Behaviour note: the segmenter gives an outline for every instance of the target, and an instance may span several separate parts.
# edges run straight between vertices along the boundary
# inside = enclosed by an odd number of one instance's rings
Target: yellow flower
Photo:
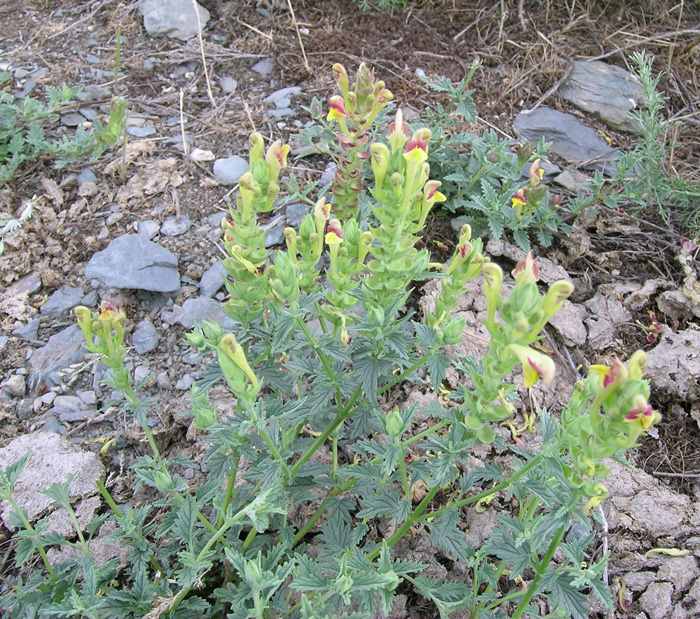
[[[523,367],[524,386],[529,389],[541,378],[546,385],[551,384],[555,374],[555,365],[553,361],[549,356],[524,346],[512,344],[506,347],[517,356]]]

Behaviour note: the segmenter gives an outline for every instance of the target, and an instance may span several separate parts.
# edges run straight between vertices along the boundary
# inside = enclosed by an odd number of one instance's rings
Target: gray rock
[[[23,397],[26,393],[26,380],[24,376],[15,374],[6,379],[0,386],[0,389],[12,397]]]
[[[179,236],[189,231],[192,225],[192,221],[188,217],[184,216],[180,217],[173,216],[166,219],[160,229],[161,234],[172,237]]]
[[[584,307],[574,304],[567,300],[565,300],[561,308],[548,323],[561,335],[566,346],[580,346],[585,343],[588,335],[584,320],[587,318],[588,314]]]
[[[336,170],[336,166],[335,162],[330,162],[326,167],[320,178],[320,182],[321,186],[325,186],[332,182],[335,176]]]
[[[146,220],[137,222],[137,233],[142,236],[149,240],[156,236],[160,230],[160,225],[157,221],[151,220]]]
[[[560,88],[559,93],[562,97],[580,109],[593,114],[615,130],[639,133],[639,125],[635,120],[629,117],[629,113],[643,103],[644,91],[638,80],[630,73],[622,68],[599,61],[574,61],[572,70],[568,78]]]
[[[591,128],[586,126],[574,116],[549,108],[541,107],[529,113],[522,112],[517,115],[513,123],[513,129],[518,136],[534,143],[543,138],[547,141],[552,143],[551,151],[569,161],[581,164],[593,161],[583,166],[587,169],[599,169],[610,172],[614,171],[614,165],[610,161],[618,157],[618,151],[612,148]]]
[[[270,58],[266,58],[261,60],[252,66],[251,70],[265,77],[271,74],[274,68],[274,60]]]
[[[128,134],[134,137],[141,138],[145,138],[155,134],[156,130],[154,126],[150,123],[140,127],[128,127],[126,130]]]
[[[220,211],[206,217],[207,224],[214,228],[219,228],[223,219],[227,216],[227,212],[223,211]]]
[[[246,171],[248,168],[248,161],[239,156],[230,156],[232,157],[222,158],[215,161],[213,167],[213,174],[220,183],[226,186],[235,184]]]
[[[68,395],[58,395],[54,400],[53,404],[54,408],[52,412],[56,414],[67,412],[74,412],[83,408],[83,404],[79,397]]]
[[[49,298],[47,302],[42,305],[40,309],[41,314],[50,317],[58,317],[67,313],[81,302],[85,292],[80,288],[75,288],[67,286],[63,286],[52,294]]]
[[[185,364],[193,366],[197,364],[199,360],[199,356],[198,352],[194,351],[189,351],[182,355],[182,360]]]
[[[265,98],[264,101],[272,104],[278,109],[288,108],[290,104],[291,98],[294,95],[301,95],[301,88],[297,86],[293,86],[280,89],[272,93]]]
[[[266,246],[268,248],[273,246],[282,244],[284,240],[284,236],[283,231],[285,227],[283,223],[278,223],[267,230],[264,239],[265,248]]]
[[[93,54],[87,54],[86,57],[86,61],[91,64],[94,64],[100,61],[99,57]]]
[[[81,391],[76,392],[76,394],[84,405],[89,406],[95,406],[97,402],[97,398],[95,392],[91,390]]]
[[[96,480],[104,477],[104,468],[98,455],[83,450],[51,432],[34,432],[15,439],[0,451],[0,466],[5,467],[14,462],[29,452],[31,456],[18,478],[13,491],[14,499],[32,522],[53,508],[54,503],[53,499],[36,491],[49,487],[54,483],[64,483],[71,474],[73,476],[70,488],[70,497],[74,500],[96,494]],[[2,505],[1,518],[12,531],[9,517],[11,510],[10,504],[5,501]]]
[[[142,381],[146,379],[150,374],[150,369],[146,366],[142,365],[135,368],[134,373],[134,379],[137,383]]]
[[[111,242],[106,249],[94,255],[87,265],[85,274],[88,279],[96,279],[109,288],[122,288],[144,290],[155,292],[174,292],[180,288],[177,257],[164,248],[137,234],[120,236]]]
[[[154,57],[149,57],[144,60],[143,65],[144,70],[150,71],[154,69],[158,60]]]
[[[97,181],[97,175],[92,169],[88,168],[84,168],[81,172],[77,177],[78,184],[81,186],[88,182],[93,182],[93,183]]]
[[[153,324],[145,319],[139,323],[131,339],[132,344],[137,354],[142,355],[152,351],[157,348],[159,339],[157,331]]]
[[[85,122],[85,118],[81,114],[77,113],[70,113],[62,116],[61,118],[61,122],[64,126],[71,127],[76,127],[80,125]]]
[[[221,262],[218,261],[208,269],[203,275],[199,284],[200,292],[203,297],[213,297],[222,287],[227,274],[226,270]]]
[[[41,431],[45,433],[51,433],[62,436],[67,432],[66,426],[61,423],[56,415],[48,414],[44,417],[45,421],[41,427]]]
[[[41,320],[37,317],[32,319],[27,322],[27,324],[13,331],[13,334],[27,341],[36,341],[38,337],[38,328]]]
[[[213,320],[221,325],[227,317],[217,302],[208,297],[188,298],[183,304],[180,312],[177,317],[177,322],[187,329],[193,328],[195,324],[207,320]]]
[[[30,419],[34,411],[33,408],[33,402],[31,398],[28,398],[19,400],[16,404],[15,411],[18,421],[22,422]]]
[[[159,388],[164,389],[172,389],[172,383],[167,373],[168,372],[160,372],[156,377],[156,384]]]
[[[14,72],[14,78],[17,80],[21,80],[25,78],[29,75],[29,71],[23,68],[16,68]]]
[[[640,604],[642,608],[647,614],[650,619],[665,619],[670,616],[672,608],[672,604],[673,584],[664,582],[662,583],[657,582],[650,584],[646,591],[640,596]]]
[[[615,334],[618,327],[632,320],[632,316],[619,299],[617,292],[602,285],[593,297],[584,303],[592,315],[584,321],[589,330],[589,344],[595,350],[603,350],[609,347],[615,339]]]
[[[185,391],[189,389],[194,382],[193,378],[190,374],[186,374],[176,382],[175,388],[179,390]]]
[[[311,212],[311,208],[308,204],[300,203],[288,204],[285,210],[285,214],[288,225],[293,226],[298,226],[306,215]]]
[[[97,110],[91,107],[84,107],[79,109],[79,113],[86,119],[89,121],[93,121],[97,118],[98,114]]]
[[[590,183],[590,177],[584,173],[574,169],[567,169],[553,179],[553,182],[573,192],[577,192]]]
[[[113,225],[122,219],[123,219],[124,215],[123,213],[112,213],[106,218],[105,222],[105,226],[109,227]]]
[[[4,349],[10,337],[2,335],[4,336],[0,336],[0,352]],[[38,327],[38,322],[37,325]]]
[[[295,112],[293,109],[287,107],[287,108],[267,110],[265,113],[266,116],[279,120],[283,118],[294,116]]]
[[[674,395],[678,399],[695,401],[700,399],[700,383],[698,379],[700,371],[700,329],[692,324],[688,329],[674,334],[670,329],[666,329],[663,334],[660,343],[652,350],[647,353],[647,368],[646,377],[651,379],[652,387]]]
[[[230,94],[234,93],[237,88],[238,84],[234,78],[228,76],[220,79],[219,85],[224,93]]]
[[[34,351],[28,363],[30,388],[34,389],[54,372],[82,360],[85,356],[86,352],[84,348],[85,340],[84,335],[76,323],[50,337],[46,345]]]
[[[144,19],[144,26],[149,35],[156,37],[167,36],[185,41],[198,35],[199,31],[199,22],[204,29],[210,17],[208,10],[190,0],[141,0],[140,11]],[[197,12],[200,16],[198,24]]]
[[[80,304],[89,307],[94,307],[98,305],[99,300],[99,296],[96,290],[92,290],[85,295],[81,300]]]

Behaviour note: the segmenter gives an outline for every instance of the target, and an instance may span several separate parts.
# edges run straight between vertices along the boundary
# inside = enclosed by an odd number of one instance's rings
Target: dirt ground
[[[179,257],[180,273],[196,283],[216,256],[216,239],[205,219],[227,209],[231,191],[217,182],[208,163],[197,163],[183,155],[180,138],[182,113],[188,144],[222,156],[245,155],[248,135],[253,129],[298,148],[297,134],[311,116],[303,108],[315,97],[325,100],[336,91],[329,67],[341,61],[352,74],[362,60],[372,66],[402,106],[419,111],[440,101],[417,77],[417,71],[461,80],[476,57],[484,62],[472,83],[481,125],[512,136],[512,120],[518,112],[541,104],[585,116],[558,97],[557,86],[574,59],[601,59],[624,67],[630,52],[645,50],[654,55],[675,127],[672,167],[689,177],[700,178],[700,6],[695,2],[573,0],[569,2],[431,0],[412,2],[390,14],[360,11],[352,0],[293,1],[294,18],[284,0],[201,2],[211,13],[202,44],[148,36],[136,2],[124,0],[18,0],[0,5],[0,61],[32,71],[46,67],[31,95],[41,98],[44,86],[65,84],[86,89],[97,86],[101,97],[86,104],[102,115],[114,90],[129,102],[131,127],[149,123],[157,130],[145,139],[130,137],[126,160],[116,148],[95,163],[77,162],[57,172],[47,160],[22,170],[15,182],[0,192],[0,213],[16,213],[23,201],[38,195],[36,216],[10,237],[0,263],[0,292],[32,272],[40,277],[41,287],[30,295],[28,307],[0,312],[0,333],[11,337],[0,358],[0,383],[25,364],[28,350],[36,344],[11,336],[58,287],[65,285],[86,287],[85,263],[111,240],[133,231],[135,221],[185,215],[195,223],[191,233],[158,241]],[[619,470],[619,492],[609,511],[611,560],[610,581],[621,600],[614,617],[700,617],[700,588],[696,558],[700,556],[700,519],[693,506],[700,495],[700,403],[668,390],[656,390],[653,404],[665,415],[656,436],[648,437],[633,458],[645,472],[634,478]],[[561,242],[539,254],[564,267],[577,284],[576,303],[588,301],[601,286],[661,279],[659,290],[678,290],[683,276],[677,258],[681,230],[654,217],[604,211],[580,224],[587,243]],[[193,449],[185,440],[186,423],[175,416],[188,408],[187,394],[173,393],[173,384],[187,367],[183,327],[162,324],[161,346],[148,356],[151,370],[164,372],[167,379],[148,386],[160,404],[160,440],[173,451]],[[600,362],[657,344],[638,323],[649,324],[650,301],[615,331],[615,338],[604,351],[582,344],[572,351],[576,362]],[[649,492],[648,506],[681,514],[679,523],[653,529],[634,523],[634,494]],[[3,443],[38,426],[36,415],[20,421],[11,403],[0,401],[0,439]],[[293,98],[294,120],[272,120],[264,100],[272,91],[297,85],[302,92]],[[139,439],[126,431],[121,433],[121,453],[104,458],[106,466],[121,470],[139,446]],[[107,424],[69,429],[68,436],[86,446],[116,429]],[[656,319],[673,334],[699,324],[697,316],[657,314]],[[293,163],[291,168],[301,179],[316,180],[325,164],[312,158]],[[612,131],[588,115],[584,120],[613,144],[630,147],[635,138]],[[657,614],[650,602],[669,581],[677,586],[669,594],[673,615]],[[118,300],[131,312],[134,324],[147,313],[138,295],[120,291]],[[67,317],[41,321],[37,338],[41,342],[70,323]],[[99,175],[94,187],[82,195],[74,177],[88,166]],[[453,233],[446,218],[433,221],[432,241],[448,240]],[[422,601],[409,599],[404,617],[432,617]],[[689,551],[682,558],[657,554],[646,560],[643,553],[661,546]],[[264,77],[250,69],[264,57],[274,60],[272,72]],[[122,37],[118,83],[114,83],[117,31]],[[91,386],[90,368],[81,368],[74,385]],[[226,93],[217,85],[228,76],[238,81],[234,93]],[[195,286],[188,286],[173,300],[178,306],[195,294]],[[103,212],[120,212],[105,236]],[[203,51],[213,91],[210,99],[202,63]],[[115,162],[127,160],[126,176],[119,175]],[[163,180],[155,189],[147,184],[155,177]],[[52,180],[61,195],[48,191]]]

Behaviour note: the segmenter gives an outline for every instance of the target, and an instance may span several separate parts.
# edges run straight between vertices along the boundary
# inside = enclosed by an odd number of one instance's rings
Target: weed
[[[12,488],[28,456],[0,472],[0,497],[12,503],[16,528],[15,579],[1,601],[13,618],[24,619],[40,614],[118,619],[137,617],[362,618],[389,614],[397,587],[403,582],[435,607],[442,619],[463,608],[473,617],[538,615],[542,602],[562,617],[586,617],[588,595],[610,610],[613,604],[602,577],[609,555],[591,561],[588,550],[595,538],[591,516],[607,495],[605,457],[621,458],[660,417],[649,405],[644,352],[636,352],[627,364],[591,367],[589,377],[579,383],[558,421],[545,409],[538,416],[521,405],[517,391],[554,380],[554,360],[537,347],[543,329],[574,289],[568,281],[554,282],[544,294],[537,288],[538,268],[531,253],[514,268],[511,292],[503,294],[504,272],[482,253],[482,243],[466,224],[448,264],[434,264],[418,239],[431,209],[447,199],[430,173],[431,130],[422,126],[410,134],[398,111],[387,135],[370,144],[369,223],[333,217],[334,204],[321,197],[297,229],[285,228],[286,249],[267,254],[258,217],[274,207],[289,148],[278,141],[266,147],[260,134],[250,136],[250,170],[239,179],[240,195],[223,226],[230,299],[223,308],[237,325],[228,332],[215,322],[204,322],[187,336],[206,364],[193,389],[193,420],[209,446],[202,463],[207,478],[196,486],[174,473],[176,465],[192,466],[180,456],[168,460],[158,449],[147,422],[148,404],[126,367],[125,315],[113,307],[74,310],[87,346],[109,368],[108,384],[123,395],[126,408],[144,432],[152,453],[140,457],[133,468],[137,486],[148,486],[161,497],[156,502],[121,510],[103,483],[97,485],[114,512],[115,540],[127,551],[127,565],[97,564],[90,549],[101,518],[82,530],[72,516],[77,542],[48,531],[46,519],[32,525],[13,500]],[[463,339],[465,320],[453,314],[466,284],[482,274],[488,344],[481,358],[449,359],[444,348]],[[438,553],[469,568],[462,580],[440,580],[424,573],[428,565],[401,557],[397,544],[413,535],[427,535]],[[507,503],[485,545],[471,547],[461,526],[466,508],[483,508],[498,495]],[[421,317],[405,309],[415,280],[438,280],[436,303]],[[427,406],[396,404],[397,388],[405,383],[423,386],[443,395]],[[478,443],[492,443],[510,454],[509,462],[467,466],[471,451]],[[207,392],[217,381],[227,385],[237,405],[231,415],[221,416]],[[508,426],[513,437],[539,429],[537,448],[496,435],[499,423]],[[452,366],[470,379],[451,393],[443,380]],[[68,482],[47,490],[56,503],[66,507]],[[71,551],[70,560],[52,563],[46,549],[61,546]],[[334,99],[332,123],[345,121],[347,102]],[[537,191],[540,169],[535,165],[529,190]],[[586,534],[566,535],[576,521]],[[519,367],[523,376],[514,383],[509,376]],[[383,535],[374,524],[389,523]],[[524,425],[513,423],[519,410]]]
[[[61,108],[73,102],[76,92],[64,85],[60,88],[48,86],[46,90],[48,105],[29,96],[19,99],[8,92],[0,91],[0,187],[10,182],[21,167],[47,156],[56,160],[56,167],[62,167],[78,158],[88,156],[97,157],[119,139],[122,130],[126,106],[125,102],[120,99],[113,100],[110,116],[105,127],[95,120],[93,132],[88,132],[83,126],[79,127],[73,136],[58,139],[47,136],[46,130],[58,121]],[[10,81],[12,75],[6,72],[0,75],[0,87]]]

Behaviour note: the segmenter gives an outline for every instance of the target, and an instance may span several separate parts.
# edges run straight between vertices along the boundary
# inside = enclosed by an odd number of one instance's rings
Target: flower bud
[[[542,310],[544,314],[544,321],[548,320],[561,309],[564,302],[574,291],[574,287],[572,283],[565,280],[560,280],[551,285],[543,301]]]
[[[647,362],[647,356],[645,352],[640,349],[633,354],[628,363],[628,371],[630,379],[637,380],[641,380],[646,370]]]
[[[386,417],[384,421],[385,431],[391,436],[398,439],[404,431],[404,423],[401,414],[397,408],[394,408]]]
[[[153,477],[156,488],[163,494],[168,494],[172,493],[176,490],[174,482],[171,476],[167,471],[162,471],[158,470],[153,472]]]
[[[503,271],[498,265],[492,262],[487,262],[483,264],[482,270],[484,277],[484,291],[487,301],[487,324],[492,325],[494,320],[495,314],[500,298],[503,279]]]
[[[391,147],[391,151],[394,152],[402,150],[404,146],[409,139],[409,129],[407,124],[403,122],[402,110],[399,108],[396,113],[395,121],[390,124],[388,129],[387,138]]]
[[[247,360],[245,354],[242,348],[237,342],[233,334],[229,333],[220,340],[220,347],[227,357],[232,360],[248,378],[255,389],[260,385]]]
[[[280,171],[287,166],[287,158],[290,148],[288,144],[282,145],[281,140],[277,140],[269,147],[265,156],[265,161],[268,167],[270,182],[274,184],[278,179]]]
[[[255,163],[262,158],[264,149],[264,139],[262,135],[256,132],[255,132],[250,135],[249,140],[249,155],[250,167],[252,168]]]
[[[544,169],[540,167],[541,160],[538,157],[532,164],[529,171],[530,187],[534,188],[539,185],[544,175]]]
[[[381,191],[388,167],[390,155],[388,148],[384,144],[378,143],[374,143],[370,146],[371,160],[371,166],[374,174],[377,191]]]
[[[334,78],[340,89],[343,95],[346,95],[349,89],[349,81],[348,76],[346,70],[342,64],[336,62],[332,68]]]
[[[534,260],[534,252],[531,250],[524,259],[518,262],[512,273],[517,285],[524,284],[530,282],[537,282],[539,278],[539,268]]]
[[[205,344],[205,340],[204,336],[200,333],[196,331],[185,334],[185,338],[189,345],[199,348],[202,348]]]
[[[83,333],[87,343],[90,347],[93,343],[92,318],[92,313],[86,306],[78,306],[73,309],[78,324]]]

